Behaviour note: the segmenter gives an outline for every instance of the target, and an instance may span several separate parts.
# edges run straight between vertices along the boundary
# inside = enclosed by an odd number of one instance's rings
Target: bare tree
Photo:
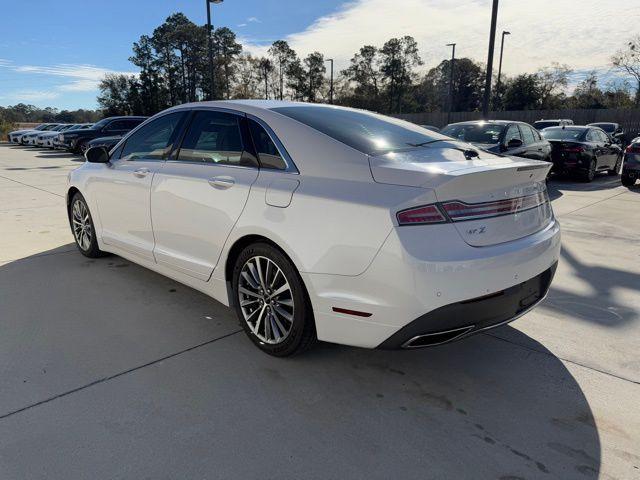
[[[629,41],[626,47],[618,51],[611,59],[613,66],[633,77],[634,81],[637,85],[635,102],[636,106],[640,106],[640,35],[637,35]]]

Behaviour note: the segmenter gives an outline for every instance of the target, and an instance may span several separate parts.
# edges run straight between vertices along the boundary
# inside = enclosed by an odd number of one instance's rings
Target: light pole
[[[507,31],[503,31],[502,33],[501,46],[499,64],[499,68],[496,87],[496,95],[500,95],[501,96],[500,90],[501,74],[503,58],[505,36],[507,35],[511,35],[511,33]]]
[[[206,0],[207,18],[208,48],[209,63],[210,71],[210,77],[211,85],[209,95],[209,100],[215,100],[215,74],[214,67],[213,44],[213,29],[211,19],[211,10],[210,3],[219,4],[223,2],[223,0]]]
[[[489,45],[486,78],[483,107],[483,118],[488,121],[490,104],[493,61],[495,44],[495,38],[496,28],[499,0],[493,0],[491,26],[490,30]]]
[[[334,78],[333,80],[334,74],[334,60],[332,59],[328,59],[324,61],[326,62],[330,62],[330,93],[329,91],[330,99],[330,104],[333,104],[334,88]]]
[[[450,67],[449,91],[448,96],[448,100],[449,106],[448,104],[447,124],[451,123],[451,115],[453,103],[453,93],[454,71],[455,53],[456,47],[456,43],[452,43],[445,45],[452,47],[452,55]]]

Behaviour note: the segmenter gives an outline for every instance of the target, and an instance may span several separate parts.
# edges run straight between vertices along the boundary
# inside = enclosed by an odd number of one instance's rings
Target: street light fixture
[[[485,89],[483,107],[483,119],[488,120],[490,104],[493,62],[495,43],[495,38],[499,0],[493,0],[491,24],[490,32],[489,45],[487,67]]]
[[[332,59],[328,59],[324,61],[326,62],[330,62],[330,93],[329,91],[330,99],[330,104],[333,104],[334,90],[334,60]]]
[[[505,36],[507,35],[511,35],[512,34],[508,31],[503,31],[502,34],[501,47],[499,63],[499,68],[496,87],[496,93],[497,95],[501,95],[500,90],[501,74],[503,58]]]
[[[208,48],[209,63],[210,71],[210,78],[211,84],[209,96],[211,101],[215,99],[215,73],[214,68],[213,45],[213,29],[211,19],[211,11],[210,4],[219,4],[223,2],[223,0],[206,0],[207,18]]]
[[[448,105],[447,124],[451,123],[451,115],[453,103],[453,91],[454,71],[455,53],[456,47],[456,43],[452,43],[445,45],[452,47],[452,55],[450,67],[450,72],[448,100]]]

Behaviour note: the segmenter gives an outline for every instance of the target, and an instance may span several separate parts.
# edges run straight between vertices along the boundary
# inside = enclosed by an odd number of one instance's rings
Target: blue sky
[[[205,0],[172,1],[166,0],[56,0],[0,0],[0,10],[4,16],[0,33],[0,106],[22,102],[61,108],[96,108],[96,83],[106,71],[135,72],[135,67],[128,62],[132,44],[142,34],[149,34],[171,13],[181,11],[195,22],[206,22]],[[417,39],[427,69],[448,55],[447,42],[458,42],[458,55],[485,61],[490,9],[490,0],[225,0],[222,4],[214,6],[214,26],[229,26],[237,33],[246,51],[261,55],[271,41],[285,37],[301,55],[316,50],[336,59],[337,68],[343,68],[356,50],[363,44],[381,45],[391,36],[412,35]],[[498,30],[508,29],[513,33],[506,47],[504,71],[509,74],[533,71],[554,61],[568,64],[582,73],[593,68],[610,76],[609,56],[637,31],[640,24],[640,0],[537,0],[531,3],[520,0],[502,0]]]

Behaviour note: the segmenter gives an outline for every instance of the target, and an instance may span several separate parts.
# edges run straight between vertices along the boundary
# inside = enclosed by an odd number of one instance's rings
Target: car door
[[[102,231],[102,239],[106,244],[115,246],[150,261],[154,261],[153,254],[154,241],[150,215],[150,190],[154,174],[160,169],[176,141],[187,116],[187,112],[175,112],[161,116],[142,127],[126,139],[125,143],[114,152],[110,162],[94,181],[91,186],[97,205]]]
[[[151,215],[155,240],[154,255],[158,263],[184,274],[204,281],[208,280],[217,263],[227,238],[245,206],[251,187],[256,180],[259,172],[258,165],[250,140],[244,115],[220,109],[204,109],[194,111],[180,148],[154,177],[151,192]]]
[[[610,135],[603,131],[599,130],[597,132],[601,138],[604,143],[604,147],[606,159],[606,165],[613,169],[616,163],[618,155],[619,148]]]
[[[539,160],[543,158],[538,150],[538,146],[536,142],[536,138],[531,130],[527,125],[523,124],[518,124],[524,145],[525,149],[525,152],[522,156],[529,158]]]
[[[508,155],[523,157],[527,156],[527,148],[524,142],[518,126],[517,124],[510,124],[507,128],[505,134],[503,142],[504,153]],[[520,142],[518,146],[509,146],[515,140]]]

